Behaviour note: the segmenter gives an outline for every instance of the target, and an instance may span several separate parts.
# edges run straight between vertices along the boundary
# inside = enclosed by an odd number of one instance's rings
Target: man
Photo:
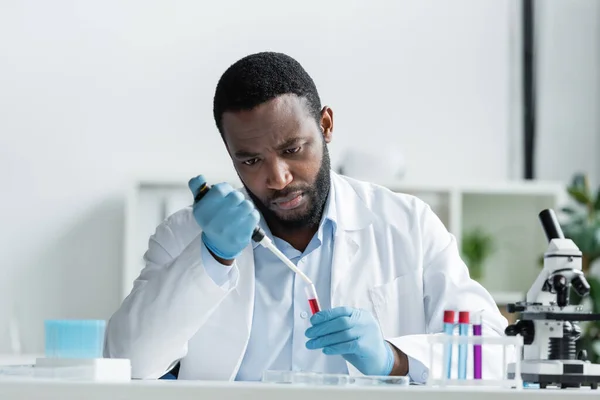
[[[265,370],[296,370],[373,375],[408,375],[415,383],[427,381],[431,348],[426,335],[442,332],[444,310],[482,311],[485,335],[501,335],[507,323],[486,290],[468,277],[468,271],[458,254],[456,242],[430,208],[416,197],[394,193],[382,187],[340,176],[331,171],[327,145],[333,139],[333,109],[322,105],[313,80],[296,60],[283,54],[266,52],[247,56],[231,66],[219,80],[214,99],[214,118],[244,189],[236,192],[228,183],[217,183],[199,202],[172,215],[157,228],[145,256],[146,266],[134,284],[134,289],[108,323],[105,356],[131,359],[133,378],[150,379],[160,378],[177,365],[178,379],[259,380]],[[261,226],[278,248],[314,281],[323,311],[311,316],[303,282],[268,250],[250,240],[255,226]],[[484,349],[484,370],[488,378],[501,373],[501,357],[496,349]],[[205,181],[203,175],[189,180],[192,199]]]

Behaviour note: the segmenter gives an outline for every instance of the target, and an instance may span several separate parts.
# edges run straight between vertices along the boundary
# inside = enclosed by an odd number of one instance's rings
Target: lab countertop
[[[42,354],[0,354],[0,366],[21,365],[30,365],[35,364],[36,358],[45,356]]]
[[[521,400],[571,400],[576,397],[587,396],[598,396],[600,392],[589,388],[575,389],[523,389],[519,390],[484,388],[439,388],[423,386],[395,387],[357,387],[293,386],[281,384],[174,381],[134,381],[122,383],[108,383],[14,380],[0,380],[0,400],[35,399],[41,400],[54,399],[68,400],[72,399],[103,400],[131,399],[136,400],[163,400],[167,399],[190,400],[250,400],[254,399],[267,400],[362,400],[370,399],[385,400],[396,400],[404,396],[413,400],[481,400],[483,395],[488,400],[504,400],[508,399]]]

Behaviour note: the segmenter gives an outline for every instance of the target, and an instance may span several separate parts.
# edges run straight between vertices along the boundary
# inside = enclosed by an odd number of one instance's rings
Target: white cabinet
[[[482,284],[491,292],[499,305],[521,300],[539,272],[539,259],[548,244],[538,219],[538,213],[545,208],[558,208],[566,199],[565,191],[561,183],[515,182],[482,185],[414,184],[403,182],[380,183],[394,191],[413,194],[428,202],[460,244],[463,232],[479,226],[493,236],[497,249],[486,264]],[[122,294],[123,299],[130,291],[133,282],[143,266],[143,255],[147,248],[148,238],[164,218],[181,208],[191,204],[192,198],[187,186],[187,180],[183,179],[142,180],[134,183],[128,196],[126,216]],[[227,180],[237,187],[241,184],[238,179],[221,177],[213,182]]]

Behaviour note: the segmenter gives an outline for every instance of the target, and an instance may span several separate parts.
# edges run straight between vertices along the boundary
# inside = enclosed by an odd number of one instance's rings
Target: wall
[[[11,314],[20,327],[23,352],[42,351],[42,321],[47,318],[108,318],[118,305],[124,194],[131,180],[140,176],[177,176],[183,181],[200,172],[215,176],[233,172],[212,121],[212,94],[218,77],[231,62],[248,53],[263,50],[280,50],[298,58],[317,81],[324,102],[334,107],[336,119],[335,139],[331,149],[334,165],[348,147],[369,144],[400,148],[410,164],[406,179],[418,181],[499,180],[509,177],[510,53],[510,1],[343,1],[303,1],[301,7],[278,1],[99,1],[95,2],[7,0],[0,3],[0,178],[2,190],[0,237],[3,273],[0,282],[0,353],[10,351],[8,325]]]
[[[537,13],[538,113],[538,141],[536,165],[537,177],[541,179],[568,181],[575,172],[587,172],[592,183],[600,185],[600,2],[596,0],[578,0],[560,1],[547,0],[536,2]]]

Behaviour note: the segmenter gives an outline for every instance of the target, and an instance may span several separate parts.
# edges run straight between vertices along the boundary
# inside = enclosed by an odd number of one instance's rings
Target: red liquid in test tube
[[[310,285],[305,287],[305,291],[307,295],[309,304],[311,311],[312,314],[314,314],[320,311],[321,311],[320,305],[319,303],[317,294],[314,285]]]
[[[317,299],[310,299],[308,300],[312,314],[314,314],[320,311],[320,307],[318,303]]]

